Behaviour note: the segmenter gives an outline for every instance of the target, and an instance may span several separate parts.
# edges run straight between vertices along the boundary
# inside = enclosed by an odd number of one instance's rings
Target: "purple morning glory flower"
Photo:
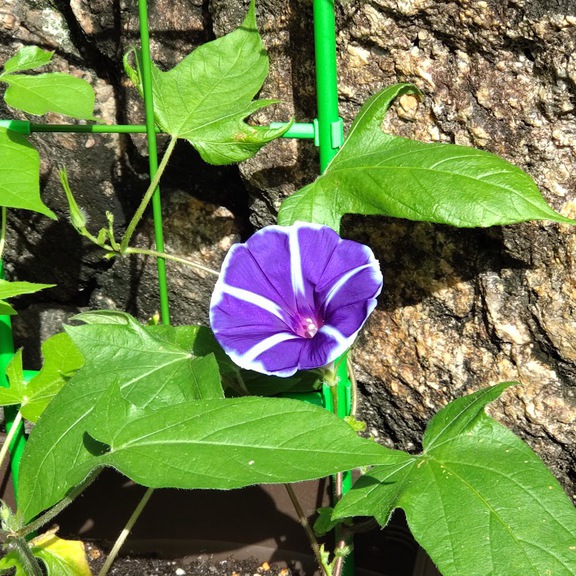
[[[323,367],[336,359],[352,345],[359,331],[376,305],[376,298],[381,290],[383,281],[378,262],[368,247],[356,242],[343,239],[329,227],[299,222],[289,227],[269,226],[255,233],[246,243],[233,245],[225,259],[210,302],[210,321],[215,337],[228,354],[240,367],[268,374],[287,377],[299,370]]]

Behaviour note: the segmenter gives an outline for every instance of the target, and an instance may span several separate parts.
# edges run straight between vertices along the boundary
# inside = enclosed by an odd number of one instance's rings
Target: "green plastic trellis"
[[[334,0],[313,0],[318,118],[312,123],[294,123],[284,136],[288,138],[313,139],[319,148],[320,168],[322,173],[337,152],[343,141],[343,124],[338,112],[338,97]],[[18,120],[2,120],[0,124],[8,129],[25,134],[40,132],[101,133],[146,133],[149,155],[149,172],[151,180],[158,170],[158,158],[156,136],[158,131],[154,119],[147,0],[138,0],[142,51],[142,75],[146,120],[146,125],[47,125]],[[14,354],[13,338],[10,317],[3,315],[0,319],[0,386],[8,386],[6,368]],[[351,402],[351,389],[345,358],[340,363],[338,370],[339,377],[337,411],[339,416],[343,417],[349,414]],[[164,258],[157,258],[161,321],[165,324],[170,324],[167,275]],[[164,252],[161,197],[157,187],[152,200],[152,205],[156,251]],[[20,458],[26,442],[22,428],[10,446],[13,479],[17,487]],[[329,409],[333,409],[333,400],[329,390],[325,389],[321,397],[299,396],[304,400],[321,403]],[[11,426],[17,410],[9,408],[5,410],[7,430]],[[343,490],[347,490],[351,484],[351,474],[345,474]],[[0,260],[0,277],[3,277],[3,268]],[[274,128],[282,123],[273,123]]]
[[[4,387],[8,387],[8,382],[6,374],[6,369],[15,353],[14,347],[11,322],[10,316],[0,315],[0,386]],[[19,468],[20,461],[25,445],[24,426],[20,423],[11,443],[9,447],[11,458],[10,462],[13,482],[15,490],[18,484]],[[18,406],[8,406],[4,408],[4,414],[7,435],[14,424],[18,410]],[[0,279],[4,279],[4,270],[2,261],[0,259]]]

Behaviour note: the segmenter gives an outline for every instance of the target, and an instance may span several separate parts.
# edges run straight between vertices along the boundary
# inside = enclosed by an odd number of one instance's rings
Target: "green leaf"
[[[8,303],[0,300],[0,315],[4,315],[6,316],[13,315],[17,314],[16,310]]]
[[[11,576],[30,576],[19,556],[17,552],[13,550],[4,555],[0,560],[0,573],[4,573],[9,570],[11,571]],[[12,568],[14,570],[12,573]]]
[[[314,532],[316,535],[321,537],[326,535],[326,534],[334,529],[340,522],[337,520],[332,520],[333,507],[322,507],[317,509],[318,516],[315,521],[313,527]]]
[[[320,390],[323,382],[321,373],[312,371],[299,371],[290,377],[280,377],[264,375],[253,371],[244,370],[240,370],[241,378],[252,395],[268,396],[287,393],[296,394],[316,391]]]
[[[21,412],[26,419],[35,423],[52,400],[59,392],[64,385],[84,364],[84,359],[68,335],[63,332],[50,337],[41,346],[44,362],[42,368],[27,384],[25,397],[22,401]]]
[[[43,284],[18,281],[14,281],[12,282],[0,279],[0,300],[6,299],[25,294],[29,294],[37,292],[47,288],[50,288],[56,286],[53,284]]]
[[[383,215],[419,221],[426,221],[462,227],[483,227],[508,224],[530,220],[546,220],[574,224],[573,220],[562,216],[549,207],[531,178],[523,171],[495,155],[476,149],[447,144],[428,144],[383,133],[380,124],[392,98],[403,93],[418,93],[411,85],[401,84],[386,89],[372,97],[364,104],[342,147],[325,171],[315,182],[301,189],[283,202],[278,219],[280,224],[287,225],[299,220],[315,222],[329,226],[338,231],[342,216],[347,213],[370,215]]]
[[[29,544],[33,556],[44,562],[48,576],[91,576],[91,571],[88,564],[83,543],[79,541],[72,541],[61,539],[55,535],[56,530],[52,530],[33,539]],[[15,568],[14,576],[29,576],[30,572],[26,569],[26,565],[16,549],[7,553],[0,561],[0,571]]]
[[[153,330],[142,326],[126,314],[127,324],[92,324],[81,326],[68,326],[66,330],[86,360],[83,376],[122,382],[122,394],[128,401],[137,406],[145,406],[152,403],[156,406],[187,400],[202,398],[219,398],[223,394],[218,378],[205,378],[203,359],[195,358],[190,348],[186,348],[178,343],[172,343],[166,336],[159,338],[153,336]],[[165,332],[175,333],[177,329],[166,327]]]
[[[19,72],[40,67],[50,62],[54,53],[53,51],[45,51],[36,46],[24,46],[11,58],[5,62],[3,74]]]
[[[254,127],[245,123],[244,119],[258,110],[277,101],[269,100],[252,101],[268,74],[268,58],[256,25],[254,0],[252,0],[247,16],[241,26],[231,33],[200,46],[171,70],[163,72],[153,65],[152,76],[156,121],[163,130],[173,136],[186,139],[196,148],[204,160],[213,164],[228,164],[242,161],[252,156],[265,144],[285,133],[289,126],[276,129]],[[141,89],[140,73],[129,66],[125,57],[125,67],[130,78]]]
[[[90,120],[94,119],[93,113],[95,97],[94,92],[90,84],[84,80],[64,73],[46,73],[35,75],[3,74],[0,79],[9,85],[4,96],[6,103],[10,106],[28,113],[38,115],[43,115],[49,112],[54,112],[76,118]]]
[[[457,438],[478,420],[483,421],[486,417],[483,409],[491,402],[500,397],[507,388],[519,384],[516,382],[505,382],[494,386],[482,389],[477,392],[462,397],[450,403],[435,415],[430,421],[424,434],[422,443],[424,450],[428,452],[437,445]]]
[[[8,365],[6,371],[9,381],[9,388],[0,388],[0,406],[20,404],[20,411],[23,417],[35,423],[48,405],[72,375],[82,366],[84,359],[72,342],[68,335],[61,333],[48,338],[42,345],[42,354],[45,360],[41,370],[27,383],[24,377],[22,362],[22,351],[18,350]]]
[[[195,331],[193,353],[198,356],[203,356],[213,353],[218,363],[223,386],[237,391],[239,382],[247,389],[250,395],[269,396],[287,392],[294,393],[310,392],[319,389],[322,383],[322,377],[319,372],[309,371],[299,371],[292,376],[284,378],[260,374],[253,371],[240,369],[224,351],[209,328],[202,326],[189,326],[185,329]],[[154,330],[164,331],[166,327],[158,326]]]
[[[26,394],[26,383],[24,378],[22,358],[22,350],[19,348],[12,358],[6,368],[6,373],[9,383],[9,388],[0,387],[0,406],[15,405],[21,403]]]
[[[31,210],[45,215],[55,220],[56,216],[50,209],[43,204],[40,198],[39,178],[40,174],[40,159],[38,153],[25,137],[17,133],[0,127],[0,153],[2,157],[2,164],[0,168],[0,205],[5,207]]]
[[[128,326],[134,322],[134,318],[129,314],[121,311],[105,310],[93,310],[77,314],[70,319],[74,321],[79,321],[88,324],[114,324]]]
[[[51,531],[36,538],[31,542],[33,554],[44,562],[47,569],[48,576],[91,576],[91,571],[87,559],[85,551],[84,543],[80,541],[66,540],[59,538]]]
[[[222,393],[217,364],[213,356],[197,357],[193,352],[197,331],[178,327],[167,327],[160,333],[156,327],[143,328],[127,315],[110,313],[91,315],[99,320],[108,319],[109,324],[96,323],[67,328],[70,338],[85,359],[85,365],[64,386],[48,406],[32,430],[21,460],[19,491],[19,501],[26,521],[60,500],[72,486],[65,472],[91,456],[82,446],[86,420],[102,396],[112,383],[120,386],[122,396],[137,406],[159,408],[201,398],[222,398]],[[107,425],[113,430],[119,423],[109,420]]]
[[[426,433],[425,450],[419,457],[407,456],[395,466],[379,466],[360,479],[336,507],[333,518],[372,514],[383,526],[396,506],[405,510],[409,525],[416,539],[426,550],[444,576],[483,576],[489,575],[524,576],[574,576],[576,563],[576,510],[557,481],[534,452],[511,432],[483,412],[483,407],[501,393],[510,384],[503,384],[454,401],[435,417]]]
[[[15,309],[8,303],[3,301],[3,300],[24,294],[29,294],[37,292],[44,289],[53,287],[56,285],[48,284],[42,284],[26,282],[11,282],[0,279],[0,315],[13,315],[17,313]]]
[[[138,483],[150,487],[173,487],[189,489],[231,489],[259,483],[280,483],[300,481],[321,477],[360,466],[386,462],[393,451],[358,436],[348,425],[326,410],[297,400],[252,397],[186,402],[157,409],[146,408],[139,410],[122,400],[118,387],[113,384],[95,409],[85,426],[92,441],[86,441],[95,454],[70,473],[72,481],[79,484],[91,470],[101,466],[112,466]],[[117,422],[116,428],[109,426],[110,421]]]

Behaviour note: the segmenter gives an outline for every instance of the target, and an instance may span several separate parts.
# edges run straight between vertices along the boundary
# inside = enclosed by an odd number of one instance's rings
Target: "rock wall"
[[[381,262],[386,284],[378,306],[354,352],[362,399],[361,414],[379,440],[404,449],[416,449],[426,422],[435,411],[456,395],[505,380],[520,380],[493,409],[494,414],[520,434],[540,453],[574,498],[576,494],[576,320],[575,231],[566,226],[537,222],[484,230],[467,230],[382,218],[345,217],[343,234],[372,245]],[[397,82],[413,82],[424,92],[423,100],[404,95],[393,106],[384,123],[384,130],[418,139],[471,145],[499,154],[530,173],[551,205],[566,216],[576,216],[575,152],[576,0],[352,0],[337,3],[341,115],[348,127],[363,100],[384,86]],[[318,170],[316,152],[311,143],[284,140],[273,143],[240,167],[205,167],[187,144],[179,145],[174,163],[163,183],[167,229],[167,248],[189,258],[203,258],[217,267],[229,245],[255,228],[273,222],[281,199],[312,179]],[[25,213],[11,218],[7,265],[9,274],[20,279],[58,283],[58,289],[43,294],[40,304],[22,300],[23,311],[15,323],[19,342],[27,345],[30,364],[37,361],[38,334],[45,335],[71,311],[90,305],[124,307],[144,319],[158,308],[153,290],[154,263],[141,260],[106,262],[78,239],[62,217],[57,224]],[[3,59],[20,44],[33,43],[56,50],[54,69],[71,71],[90,80],[98,93],[98,115],[114,123],[142,121],[142,108],[121,71],[121,53],[138,38],[136,0],[110,2],[5,0],[0,10],[0,37]],[[146,155],[141,137],[36,135],[43,157],[44,199],[62,216],[67,211],[54,169],[59,163],[66,165],[74,188],[97,230],[106,208],[114,213],[117,227],[122,229],[146,183]],[[271,59],[271,73],[261,95],[282,99],[282,103],[257,115],[258,123],[294,118],[307,122],[316,116],[310,0],[258,0],[258,22]],[[240,22],[249,2],[217,0],[150,1],[150,18],[154,57],[162,66],[171,66],[196,45],[228,31]],[[212,280],[174,267],[170,268],[174,323],[206,322],[206,306]],[[136,240],[143,245],[150,242],[150,223],[144,223]]]

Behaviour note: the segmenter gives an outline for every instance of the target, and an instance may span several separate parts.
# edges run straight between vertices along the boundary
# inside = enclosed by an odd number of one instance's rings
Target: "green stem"
[[[144,213],[157,188],[161,177],[177,142],[178,138],[173,135],[170,140],[161,162],[156,173],[152,179],[140,205],[129,224],[121,241],[120,246],[121,251],[123,254],[126,250],[134,232]]]
[[[343,495],[343,490],[344,474],[341,471],[333,476],[333,504],[336,505]],[[350,545],[351,543],[351,536],[346,536],[343,525],[339,524],[335,526],[336,551]],[[335,381],[330,387],[333,405],[332,410],[335,415],[338,415],[339,397],[339,385]],[[341,576],[343,572],[345,558],[342,556],[337,556],[333,562],[332,571],[332,576]]]
[[[77,486],[58,503],[38,518],[16,532],[16,537],[23,538],[37,531],[61,512],[95,480],[98,474],[98,471],[90,473],[83,482]]]
[[[18,556],[24,570],[25,576],[43,576],[43,572],[39,565],[37,560],[34,556],[27,541],[23,538],[19,537],[12,537],[10,540],[10,546],[14,548]]]
[[[123,529],[116,541],[98,575],[99,576],[106,576],[109,570],[116,558],[125,541],[145,507],[155,490],[149,487],[144,495]]]
[[[124,254],[139,254],[152,256],[158,258],[162,258],[183,264],[203,271],[214,275],[219,276],[219,272],[217,271],[190,260],[180,257],[163,252],[154,251],[154,250],[127,247],[124,251]]]
[[[309,541],[316,560],[324,576],[331,576],[332,574],[331,568],[325,561],[321,553],[320,546],[312,528],[291,485],[289,484],[284,484],[285,487],[297,514],[301,525],[304,529]]]
[[[350,382],[351,386],[351,395],[350,416],[355,417],[357,413],[358,399],[358,393],[357,380],[355,374],[352,358],[352,350],[350,349],[346,355],[347,370],[348,378]]]
[[[19,426],[22,420],[22,415],[20,411],[18,411],[10,427],[8,432],[4,443],[0,451],[0,469],[2,465],[5,457],[14,438],[19,430]]]
[[[1,261],[5,245],[6,235],[7,211],[7,207],[1,206],[0,225],[0,259]]]

